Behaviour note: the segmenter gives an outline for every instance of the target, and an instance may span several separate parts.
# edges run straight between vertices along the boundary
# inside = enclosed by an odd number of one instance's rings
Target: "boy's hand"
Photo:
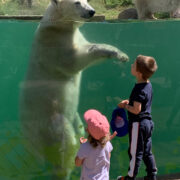
[[[126,100],[121,101],[118,105],[118,107],[123,108],[125,108],[125,105],[129,104],[129,100],[126,99]]]
[[[81,136],[80,141],[81,144],[86,142],[88,140],[86,138],[82,137]]]

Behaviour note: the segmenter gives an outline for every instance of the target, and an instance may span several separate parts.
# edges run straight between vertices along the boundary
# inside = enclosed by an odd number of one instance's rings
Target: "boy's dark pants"
[[[152,142],[151,138],[154,125],[153,121],[151,120],[146,119],[139,122],[137,122],[129,123],[129,150],[128,150],[130,161],[128,175],[135,178],[138,172],[138,170],[140,166],[141,161],[143,160],[146,166],[147,176],[150,177],[155,176],[157,172],[156,164],[155,161],[154,157],[152,153]]]

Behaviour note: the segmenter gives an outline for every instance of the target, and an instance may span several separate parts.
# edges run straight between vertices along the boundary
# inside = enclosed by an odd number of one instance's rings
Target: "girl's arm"
[[[117,132],[115,130],[114,132],[111,136],[110,134],[110,140],[112,140],[117,134]]]
[[[84,160],[85,159],[79,159],[78,155],[77,157],[76,155],[75,161],[75,165],[78,167],[82,165]]]
[[[138,114],[141,112],[141,103],[136,101],[134,101],[133,106],[126,104],[125,103],[124,108],[128,110],[130,112],[137,115]]]

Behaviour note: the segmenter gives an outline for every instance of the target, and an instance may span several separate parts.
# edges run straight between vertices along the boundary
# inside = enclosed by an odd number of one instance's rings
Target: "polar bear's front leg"
[[[113,46],[105,44],[93,44],[89,45],[89,46],[87,50],[88,54],[95,58],[95,59],[98,58],[116,58],[123,62],[128,61],[129,59],[127,55],[117,48]]]
[[[76,67],[79,69],[77,70],[81,70],[89,66],[90,65],[94,64],[106,59],[110,58],[114,58],[119,60],[123,62],[128,61],[129,59],[127,55],[117,48],[113,46],[105,44],[88,44],[80,48],[79,55],[79,57],[76,64],[78,65]]]

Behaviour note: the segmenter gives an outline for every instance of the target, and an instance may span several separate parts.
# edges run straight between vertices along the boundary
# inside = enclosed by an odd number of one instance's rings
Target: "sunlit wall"
[[[111,113],[121,99],[128,98],[135,81],[134,77],[130,74],[130,67],[137,55],[140,54],[154,56],[158,65],[158,69],[151,79],[154,91],[153,96],[152,114],[155,127],[153,137],[153,150],[157,162],[158,172],[160,175],[171,174],[180,172],[180,113],[179,109],[180,89],[179,71],[180,63],[180,44],[179,37],[180,21],[169,20],[169,21],[138,22],[100,23],[86,23],[79,29],[90,42],[103,43],[107,43],[116,46],[128,54],[130,58],[129,62],[123,64],[118,62],[114,59],[108,59],[100,64],[90,67],[83,72],[80,92],[79,111],[81,118],[83,118],[83,114],[87,109],[92,108],[98,109],[103,113],[111,120]],[[19,102],[20,87],[27,69],[30,53],[35,31],[38,25],[38,22],[33,22],[9,20],[0,20],[0,82],[1,86],[0,91],[0,179],[4,180],[9,179],[49,179],[48,167],[43,167],[37,163],[35,157],[29,151],[25,150],[23,140],[23,135],[21,131],[21,124],[18,113],[20,109]],[[112,153],[110,174],[111,179],[115,179],[118,175],[127,173],[128,165],[128,157],[127,153],[128,143],[128,137],[112,139],[114,149]],[[73,172],[72,177],[73,180],[79,179],[80,168],[76,168]],[[143,164],[140,170],[139,176],[143,176],[145,173]]]

